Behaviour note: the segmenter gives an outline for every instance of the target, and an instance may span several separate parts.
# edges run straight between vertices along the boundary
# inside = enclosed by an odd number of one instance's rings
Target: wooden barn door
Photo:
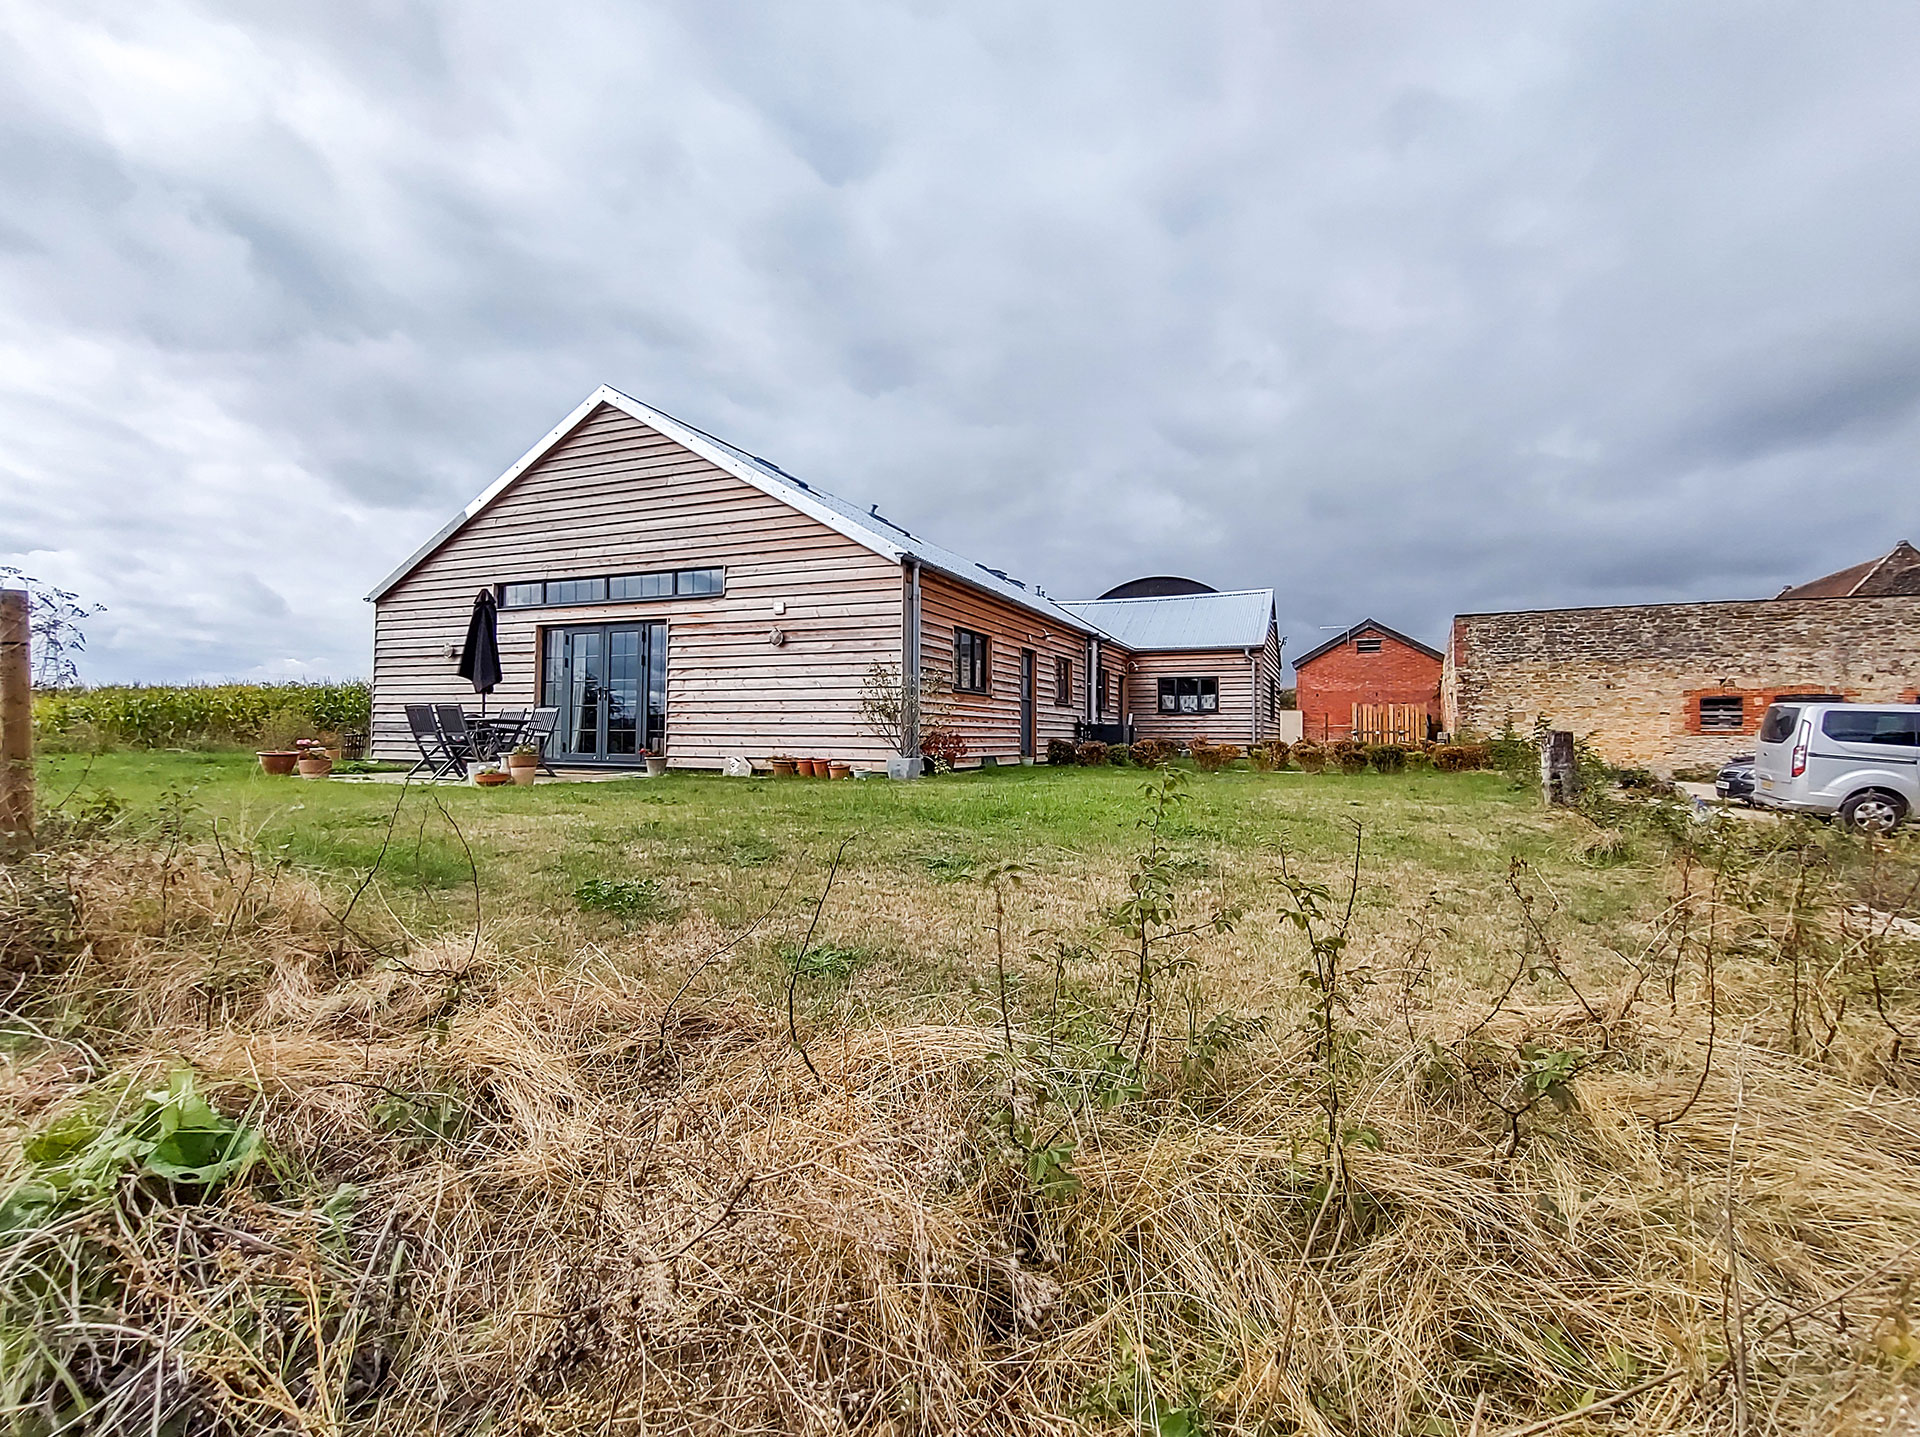
[[[1427,715],[1424,706],[1409,704],[1356,704],[1352,711],[1352,736],[1355,741],[1366,744],[1392,744],[1406,747],[1423,743],[1427,735]]]

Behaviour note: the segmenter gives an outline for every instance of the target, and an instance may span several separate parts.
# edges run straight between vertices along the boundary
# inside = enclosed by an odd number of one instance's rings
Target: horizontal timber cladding
[[[1752,749],[1754,730],[1767,695],[1790,692],[1833,692],[1867,702],[1897,701],[1920,687],[1920,596],[1652,605],[1456,616],[1441,687],[1446,726],[1455,733],[1493,734],[1509,724],[1528,732],[1537,717],[1591,740],[1600,753],[1616,763],[1667,769],[1706,766]],[[1701,732],[1699,701],[1717,695],[1744,699],[1739,729]]]
[[[1237,649],[1138,653],[1132,656],[1127,680],[1128,704],[1138,738],[1162,738],[1185,744],[1198,739],[1243,746],[1272,731],[1265,723],[1267,656],[1262,650]],[[1159,712],[1159,680],[1164,677],[1211,677],[1217,681],[1218,711],[1213,713],[1169,714]]]
[[[463,642],[474,595],[485,586],[524,580],[713,567],[725,569],[724,595],[502,610],[498,627],[504,678],[489,700],[492,707],[528,707],[539,702],[538,642],[544,627],[602,622],[663,622],[668,626],[667,755],[673,766],[718,767],[728,756],[762,760],[775,753],[879,763],[889,750],[860,720],[860,688],[872,663],[901,655],[903,583],[899,566],[718,468],[621,411],[604,405],[382,597],[375,608],[374,745],[381,758],[414,756],[402,705],[412,702],[477,702],[448,652]]]
[[[954,670],[954,631],[962,628],[987,635],[989,642],[989,692],[982,694],[954,692],[945,702],[952,724],[966,740],[966,763],[990,756],[1002,762],[1017,762],[1021,751],[1020,718],[1021,649],[1031,649],[1035,655],[1035,753],[1043,759],[1049,739],[1072,739],[1075,722],[1084,716],[1086,699],[1086,635],[934,571],[921,571],[921,647],[923,672],[952,681]],[[1072,661],[1073,704],[1063,707],[1055,704],[1054,661],[1062,656]]]

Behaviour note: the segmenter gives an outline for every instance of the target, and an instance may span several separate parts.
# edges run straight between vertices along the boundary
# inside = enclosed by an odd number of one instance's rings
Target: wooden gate
[[[1352,712],[1352,734],[1355,741],[1367,744],[1389,744],[1411,746],[1426,742],[1428,727],[1427,711],[1422,704],[1354,704]]]

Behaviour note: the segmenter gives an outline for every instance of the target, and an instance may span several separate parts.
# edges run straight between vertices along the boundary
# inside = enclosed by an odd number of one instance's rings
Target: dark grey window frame
[[[954,631],[953,647],[954,653],[953,686],[956,692],[983,695],[991,694],[991,640],[985,633],[956,627]]]
[[[502,608],[523,609],[577,607],[596,604],[654,603],[674,598],[722,597],[725,593],[726,571],[723,566],[656,571],[636,571],[546,579],[528,579],[505,582],[495,585],[496,600]],[[655,594],[631,594],[614,596],[613,591],[617,583],[663,578],[669,581],[667,592]],[[598,584],[599,597],[556,599],[551,596],[555,585]],[[512,591],[537,588],[541,596],[537,602],[523,602],[510,597]]]
[[[1055,656],[1055,685],[1054,706],[1064,708],[1074,708],[1073,683],[1072,675],[1073,661],[1069,656]]]
[[[1157,680],[1157,711],[1162,714],[1196,716],[1219,713],[1218,677],[1204,675],[1164,676]],[[1187,709],[1180,705],[1180,699],[1189,696],[1181,692],[1181,685],[1192,685],[1195,708]]]

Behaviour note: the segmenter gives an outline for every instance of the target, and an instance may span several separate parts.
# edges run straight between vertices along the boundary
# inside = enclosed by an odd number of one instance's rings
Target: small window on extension
[[[1701,697],[1699,701],[1699,724],[1702,732],[1739,732],[1745,727],[1745,698],[1739,695],[1713,695]]]
[[[676,576],[676,592],[681,596],[707,596],[720,594],[723,590],[724,570],[715,569],[680,570]]]
[[[1383,643],[1382,639],[1378,637],[1357,638],[1354,645],[1356,653],[1378,653],[1382,651]]]
[[[1160,712],[1170,714],[1214,713],[1218,711],[1217,677],[1177,677],[1158,679],[1158,707]]]
[[[1070,658],[1057,655],[1055,665],[1055,695],[1054,702],[1057,707],[1073,707],[1072,682],[1072,662]]]

